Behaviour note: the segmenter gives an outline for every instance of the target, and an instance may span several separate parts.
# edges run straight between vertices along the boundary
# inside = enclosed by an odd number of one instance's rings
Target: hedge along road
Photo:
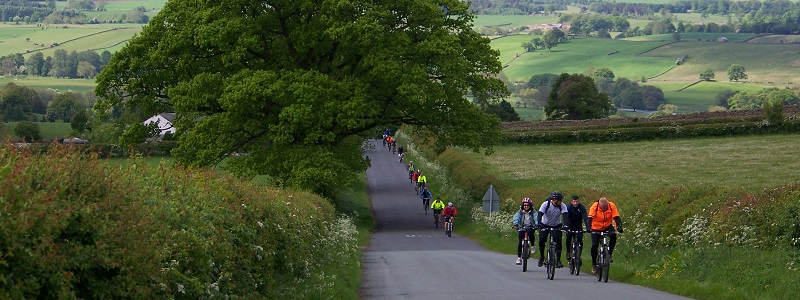
[[[377,227],[363,256],[363,281],[360,292],[361,299],[521,299],[533,297],[540,300],[553,299],[687,299],[681,297],[642,287],[614,282],[600,283],[589,272],[578,276],[570,275],[567,267],[558,269],[554,280],[547,280],[545,269],[536,267],[536,261],[532,259],[528,273],[523,273],[520,266],[514,264],[516,256],[488,251],[471,240],[458,235],[458,218],[455,223],[455,229],[452,239],[446,236],[442,227],[435,229],[431,211],[426,215],[423,210],[420,197],[416,196],[404,165],[379,141],[372,141],[376,148],[365,152],[371,160],[371,166],[367,171],[368,188]],[[467,211],[459,211],[460,218],[467,217]],[[591,242],[586,238],[586,252]],[[427,178],[433,182],[437,178]]]

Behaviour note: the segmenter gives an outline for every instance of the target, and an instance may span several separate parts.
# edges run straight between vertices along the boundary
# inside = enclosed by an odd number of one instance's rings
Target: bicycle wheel
[[[596,261],[597,262],[596,269],[597,273],[596,274],[598,278],[598,281],[602,281],[603,268],[603,264],[602,262],[603,258],[602,249],[601,249],[597,256]]]
[[[447,232],[446,232],[448,237],[451,237],[452,231],[452,223],[450,222],[448,222],[446,226],[447,226]]]
[[[568,261],[570,272],[570,274],[575,274],[575,272],[577,268],[577,262],[574,257],[575,245],[572,245],[572,249],[573,253],[568,257]]]
[[[522,271],[526,273],[527,269],[528,260],[530,256],[530,244],[527,240],[523,240],[522,249]]]
[[[553,281],[555,272],[556,266],[556,253],[555,246],[551,241],[551,243],[548,250],[547,265],[547,278]]]
[[[603,280],[606,284],[608,281],[609,274],[610,268],[610,260],[609,253],[607,249],[603,249],[605,250],[603,254],[604,255],[603,268],[602,272]]]
[[[435,214],[434,213],[434,218],[435,228],[439,229],[438,228],[439,222],[439,216]]]
[[[575,262],[574,261],[575,267],[575,271],[574,273],[577,277],[580,273],[581,261],[581,251],[582,246],[578,243],[576,243],[573,247],[573,255]]]

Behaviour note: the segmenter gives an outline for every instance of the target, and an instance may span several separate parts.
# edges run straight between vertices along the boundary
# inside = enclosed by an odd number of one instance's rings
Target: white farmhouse
[[[175,118],[175,113],[160,113],[149,118],[142,123],[148,125],[152,123],[156,123],[160,132],[161,137],[168,132],[174,135],[175,133],[175,127],[173,126],[173,122]]]

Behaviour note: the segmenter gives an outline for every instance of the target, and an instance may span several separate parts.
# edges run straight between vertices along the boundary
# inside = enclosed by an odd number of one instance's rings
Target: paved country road
[[[360,293],[362,299],[529,299],[545,300],[550,299],[564,300],[591,299],[686,299],[681,297],[642,287],[614,282],[600,283],[589,273],[578,276],[570,275],[567,268],[558,269],[554,280],[547,280],[544,268],[537,268],[533,260],[531,269],[523,273],[520,266],[515,265],[516,256],[493,252],[458,234],[458,219],[455,223],[455,233],[452,238],[445,237],[443,229],[434,229],[432,212],[424,213],[420,199],[416,195],[403,165],[377,140],[375,149],[366,151],[373,165],[367,170],[368,186],[376,223],[376,230],[363,257],[363,282]],[[459,211],[463,219],[467,212]]]

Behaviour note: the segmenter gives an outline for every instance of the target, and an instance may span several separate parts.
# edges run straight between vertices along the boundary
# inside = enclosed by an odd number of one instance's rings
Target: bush
[[[330,279],[319,276],[310,279],[326,261],[339,261],[342,252],[352,253],[356,248],[345,232],[330,230],[339,227],[332,205],[326,200],[310,193],[264,187],[248,181],[244,182],[209,171],[162,166],[150,171],[140,159],[132,159],[124,168],[107,166],[94,155],[88,155],[57,144],[44,154],[37,154],[5,144],[0,157],[0,194],[2,198],[0,225],[0,280],[0,299],[105,298],[115,299],[208,298],[307,298],[330,284]]]
[[[23,121],[18,123],[14,130],[17,136],[18,136],[23,140],[27,142],[36,142],[41,140],[42,136],[40,128],[36,123],[25,121]]]

